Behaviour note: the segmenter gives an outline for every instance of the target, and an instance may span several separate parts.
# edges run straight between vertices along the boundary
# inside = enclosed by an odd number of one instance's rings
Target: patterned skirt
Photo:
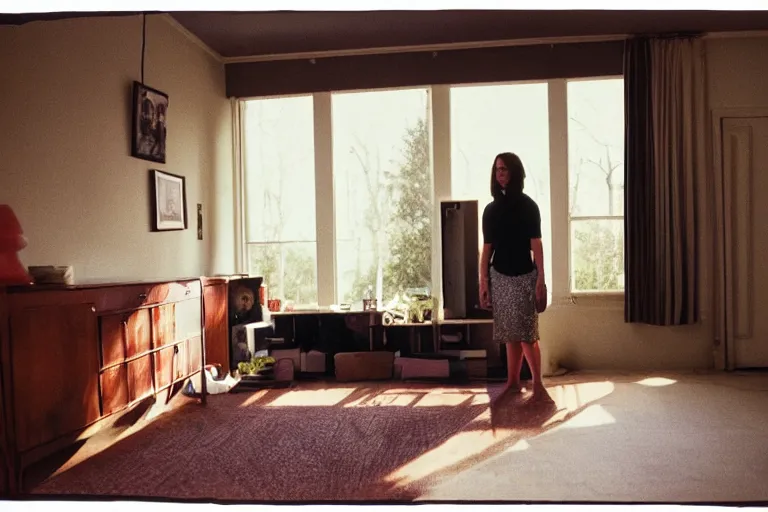
[[[533,343],[539,340],[538,314],[536,310],[535,297],[538,272],[535,270],[527,274],[516,276],[503,275],[491,267],[490,272],[490,289],[493,317],[493,336],[495,342],[522,342]]]

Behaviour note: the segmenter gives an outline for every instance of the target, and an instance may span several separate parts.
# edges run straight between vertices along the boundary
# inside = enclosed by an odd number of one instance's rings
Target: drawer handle
[[[138,295],[138,298],[141,300],[145,300],[147,298],[147,294],[146,293],[142,293]]]
[[[191,291],[191,289],[187,288],[185,292],[185,296],[188,295],[190,295]]]

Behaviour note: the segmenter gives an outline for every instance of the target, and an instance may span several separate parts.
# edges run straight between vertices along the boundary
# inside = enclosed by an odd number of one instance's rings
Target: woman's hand
[[[488,309],[491,307],[491,301],[490,297],[489,288],[487,281],[481,281],[479,286],[480,290],[480,304],[481,308]]]

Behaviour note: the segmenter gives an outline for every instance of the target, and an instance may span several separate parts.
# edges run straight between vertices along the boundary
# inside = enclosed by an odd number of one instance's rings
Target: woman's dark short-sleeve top
[[[539,207],[534,200],[524,193],[513,197],[502,196],[489,203],[483,211],[482,222],[483,235],[485,244],[490,244],[492,249],[491,264],[494,269],[500,273],[511,276],[523,275],[532,272],[535,268],[531,253],[530,239],[541,238],[541,220]]]

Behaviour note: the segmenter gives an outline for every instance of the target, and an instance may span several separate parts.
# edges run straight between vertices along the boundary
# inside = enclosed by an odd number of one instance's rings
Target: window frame
[[[569,213],[568,109],[567,88],[568,82],[625,79],[622,75],[480,83],[463,83],[320,92],[312,94],[299,94],[233,98],[233,160],[235,164],[236,226],[235,241],[236,269],[237,273],[248,273],[248,243],[245,232],[247,209],[244,199],[246,177],[244,168],[243,117],[244,102],[256,99],[270,99],[313,96],[315,162],[316,234],[318,305],[322,308],[335,304],[337,296],[336,267],[335,201],[326,198],[334,198],[332,96],[336,93],[378,92],[426,88],[431,116],[427,120],[431,143],[432,198],[434,207],[432,228],[433,240],[440,240],[440,202],[451,198],[451,89],[461,87],[488,86],[533,83],[546,83],[548,87],[550,182],[551,240],[543,242],[552,244],[552,275],[546,277],[554,305],[574,304],[579,297],[603,298],[613,301],[624,297],[625,291],[579,291],[573,289],[571,239],[572,219]],[[437,318],[442,319],[442,273],[439,243],[432,243],[432,293],[441,300]],[[577,216],[576,220],[589,220],[592,216]],[[623,219],[624,213],[606,218]]]
[[[392,92],[415,91],[424,91],[426,94],[427,110],[430,114],[426,120],[428,133],[430,140],[430,170],[432,185],[431,197],[434,207],[434,198],[435,178],[433,162],[434,148],[432,137],[432,121],[434,117],[432,109],[432,97],[434,86],[410,86],[373,89],[360,89],[328,92],[329,100],[329,118],[332,118],[333,100],[334,96],[342,96],[360,94],[370,94]],[[343,298],[339,296],[338,281],[338,262],[333,258],[333,275],[334,279],[333,292],[333,300],[339,302],[330,302],[334,304],[342,302]],[[338,248],[336,244],[340,241],[336,232],[335,204],[333,204],[334,216],[330,219],[333,224],[333,238],[327,242],[333,244],[335,257]],[[333,152],[333,124],[331,123],[327,126],[330,131],[329,144],[329,151]],[[327,179],[332,182],[331,187],[335,186],[335,176],[333,172],[334,166],[332,161],[329,167],[331,171]],[[434,241],[435,232],[434,228],[435,220],[440,218],[435,216],[435,211],[439,212],[439,202],[436,210],[433,208],[432,221],[432,232]],[[431,274],[432,290],[435,294],[435,273],[433,265]],[[335,192],[335,188],[329,188],[329,197],[334,198],[330,203],[335,203]],[[432,262],[434,266],[435,247],[433,242],[432,249]],[[385,296],[384,303],[389,299]],[[318,266],[321,261],[318,257]]]
[[[556,110],[562,103],[557,95],[553,97],[552,90],[556,91],[558,86],[565,79],[531,79],[529,80],[474,83],[462,83],[448,85],[449,90],[476,87],[499,87],[517,85],[547,85],[547,98],[549,145],[549,185],[550,207],[550,232],[553,240],[542,239],[544,245],[551,243],[551,269],[552,275],[545,276],[548,286],[548,303],[551,304],[564,295],[563,293],[559,294],[553,284],[559,282],[561,278],[553,279],[555,275],[562,274],[555,271],[555,262],[562,259],[558,257],[555,251],[558,246],[554,243],[556,218],[553,209],[556,202],[553,192],[555,175],[562,176],[562,168],[555,169],[560,145],[553,143],[553,121],[552,110],[554,101]],[[449,124],[445,129],[449,131],[449,138],[448,159],[450,163],[448,167],[446,180],[452,185],[453,173],[451,155],[453,150],[450,139],[451,125]],[[481,213],[484,206],[481,199],[478,206]],[[482,227],[478,225],[479,234],[482,238]],[[482,251],[482,243],[479,243],[479,251]],[[450,100],[447,106],[450,110]],[[566,183],[565,190],[569,189]],[[487,200],[490,200],[490,192]],[[440,259],[440,253],[436,256]],[[546,247],[544,251],[546,257]],[[442,279],[441,275],[438,279]]]
[[[566,259],[568,263],[567,277],[567,297],[572,300],[581,297],[619,299],[625,297],[625,290],[582,290],[576,289],[573,277],[573,253],[571,245],[573,230],[573,221],[596,221],[603,220],[624,221],[624,211],[619,215],[570,215],[570,176],[569,153],[568,147],[569,137],[567,112],[568,108],[567,85],[572,82],[594,82],[604,80],[624,80],[624,75],[606,75],[608,76],[582,77],[563,80],[564,90],[563,88],[562,107],[564,111],[564,129],[565,135],[563,149],[565,166],[564,173],[567,184],[565,190],[566,205],[565,214],[567,225],[565,232],[568,246]],[[622,261],[622,267],[626,266]]]
[[[240,274],[249,274],[249,246],[276,246],[281,248],[285,245],[299,243],[315,243],[316,272],[318,305],[322,305],[324,297],[320,295],[321,266],[319,260],[321,254],[321,243],[320,239],[322,231],[317,224],[321,215],[325,213],[325,205],[321,205],[322,188],[317,180],[326,178],[322,165],[318,166],[318,130],[322,133],[323,127],[322,122],[318,126],[318,103],[322,103],[324,94],[329,96],[328,93],[296,94],[241,98],[233,99],[233,123],[236,127],[233,156],[237,167],[235,171],[236,201],[236,214],[238,227],[235,238],[237,246],[235,252],[239,259],[236,263],[236,272]],[[313,132],[314,136],[315,184],[315,221],[316,227],[314,240],[289,240],[261,241],[253,242],[248,239],[247,226],[248,207],[245,199],[248,178],[245,165],[247,148],[245,144],[245,126],[244,115],[247,102],[258,100],[273,100],[312,97]],[[308,306],[308,304],[297,304],[297,306]],[[272,283],[265,283],[271,287]]]

